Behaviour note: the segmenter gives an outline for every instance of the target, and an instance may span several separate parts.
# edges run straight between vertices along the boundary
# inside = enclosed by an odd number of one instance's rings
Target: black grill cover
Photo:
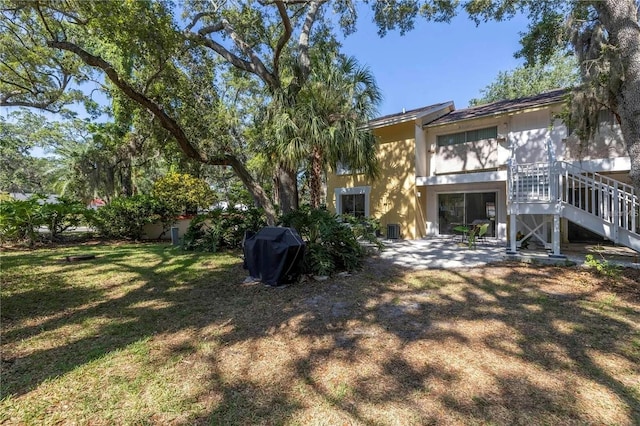
[[[249,270],[250,277],[261,279],[264,284],[272,286],[289,283],[297,279],[301,271],[305,248],[305,243],[295,229],[282,227],[265,227],[255,234],[246,238],[244,244],[244,267]]]

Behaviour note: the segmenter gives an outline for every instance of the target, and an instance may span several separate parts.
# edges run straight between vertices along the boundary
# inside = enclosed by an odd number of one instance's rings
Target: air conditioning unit
[[[400,225],[398,224],[388,224],[387,227],[387,239],[399,239],[400,237]]]

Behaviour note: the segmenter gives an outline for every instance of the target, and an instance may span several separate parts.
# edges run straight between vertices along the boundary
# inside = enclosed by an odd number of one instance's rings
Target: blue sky
[[[343,42],[343,52],[356,57],[360,63],[369,65],[385,98],[379,108],[379,115],[386,115],[445,101],[453,100],[457,109],[467,107],[470,99],[480,96],[480,90],[495,80],[498,72],[510,70],[523,63],[522,59],[515,59],[513,55],[519,48],[519,32],[525,32],[528,23],[526,17],[518,16],[509,21],[482,23],[478,26],[464,15],[456,18],[449,24],[428,22],[418,19],[413,31],[401,36],[396,32],[387,34],[383,39],[378,36],[376,26],[371,22],[372,14],[371,10],[362,10],[358,19],[357,32],[347,37]]]

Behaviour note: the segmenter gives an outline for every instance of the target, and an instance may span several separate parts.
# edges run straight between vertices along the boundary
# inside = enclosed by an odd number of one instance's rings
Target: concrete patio
[[[388,261],[395,265],[413,269],[444,269],[471,268],[508,260],[519,260],[530,263],[550,263],[563,264],[570,262],[579,265],[584,265],[586,254],[593,254],[596,259],[608,261],[625,267],[640,268],[640,254],[630,249],[617,246],[593,244],[566,244],[562,246],[562,253],[568,258],[560,260],[550,258],[544,249],[530,249],[520,251],[517,257],[507,257],[505,242],[493,239],[489,239],[479,242],[475,248],[469,248],[467,244],[449,237],[414,240],[385,240],[386,249],[378,255],[380,259]]]

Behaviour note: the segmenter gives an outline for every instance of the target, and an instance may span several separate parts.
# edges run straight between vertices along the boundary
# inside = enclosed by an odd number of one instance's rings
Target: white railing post
[[[634,192],[631,192],[630,200],[631,216],[632,223],[631,224],[631,229],[630,227],[631,232],[635,233],[639,232],[638,231],[637,225],[640,203],[635,203]]]
[[[516,214],[517,192],[516,188],[517,166],[515,158],[514,150],[512,147],[512,155],[507,161],[507,204],[509,219],[509,232],[508,241],[509,245],[506,253],[510,255],[517,255],[516,238],[517,233],[516,230]]]
[[[620,221],[621,218],[620,213],[620,204],[618,184],[616,182],[613,187],[613,214],[612,221],[613,227],[612,231],[613,235],[613,241],[616,245],[620,241],[618,240]]]
[[[552,162],[554,163],[550,163],[549,170],[550,175],[549,180],[550,187],[549,192],[550,201],[558,203],[560,201],[559,190],[560,181],[559,176],[560,172],[557,162]]]
[[[560,218],[562,204],[560,194],[560,181],[559,177],[560,171],[560,166],[556,160],[554,149],[551,139],[547,139],[548,164],[549,176],[549,201],[555,203],[555,207],[553,215],[552,257],[557,257],[564,258],[565,256],[561,255],[560,248],[561,233],[560,230],[561,225]]]

